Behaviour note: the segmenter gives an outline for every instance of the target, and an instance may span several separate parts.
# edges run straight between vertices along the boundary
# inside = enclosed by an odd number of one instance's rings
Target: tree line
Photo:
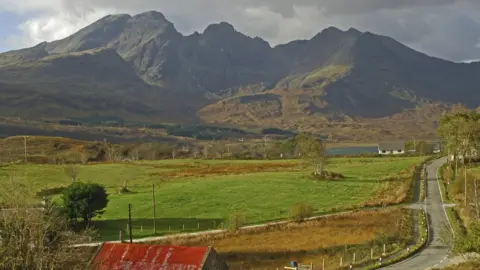
[[[439,122],[437,132],[442,142],[442,147],[444,151],[455,164],[455,170],[457,170],[459,161],[463,161],[464,164],[469,158],[477,158],[480,148],[480,114],[476,111],[463,110],[463,111],[448,115],[444,115]]]
[[[459,212],[449,216],[457,230],[454,229],[455,235],[451,234],[449,229],[445,229],[443,238],[455,253],[463,254],[467,252],[480,252],[480,200],[478,196],[480,190],[477,184],[477,180],[470,175],[468,168],[476,165],[480,152],[480,112],[461,108],[460,110],[452,114],[442,116],[438,124],[437,133],[441,139],[443,152],[448,155],[448,162],[443,171],[444,175],[444,182],[446,189],[446,195],[457,202],[456,208]],[[458,213],[462,213],[464,219],[460,219]],[[446,210],[450,212],[451,208]]]

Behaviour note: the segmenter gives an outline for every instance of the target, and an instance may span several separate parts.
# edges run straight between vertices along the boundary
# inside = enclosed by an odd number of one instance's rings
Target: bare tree
[[[77,250],[71,247],[74,244],[91,240],[89,233],[81,234],[76,234],[68,229],[68,223],[62,215],[51,204],[47,204],[42,210],[35,208],[28,204],[29,195],[33,195],[27,185],[12,177],[10,180],[3,183],[0,190],[0,195],[3,207],[6,208],[0,210],[0,269],[85,269],[89,255],[85,253],[85,250]]]
[[[128,180],[126,179],[125,178],[124,183],[121,189],[120,190],[120,194],[127,193],[131,190],[128,189]]]
[[[139,154],[139,147],[135,147],[132,152],[133,152],[132,155],[134,160],[138,160],[140,159]]]
[[[326,163],[327,159],[327,150],[325,145],[323,141],[312,136],[303,133],[299,133],[296,138],[296,142],[297,150],[300,156],[307,164],[311,165],[314,169],[314,174],[318,176],[323,176]]]
[[[207,145],[205,145],[202,150],[203,154],[205,159],[208,159],[209,155],[209,148],[208,150],[209,146]]]
[[[196,145],[194,148],[193,146],[192,152],[193,158],[197,158],[198,154],[199,156],[200,151],[198,147]]]
[[[112,162],[114,161],[118,161],[119,159],[119,155],[115,147],[111,146],[107,146],[106,150],[107,160]]]
[[[73,181],[71,182],[75,182],[77,178],[78,172],[77,167],[74,165],[68,165],[70,166],[65,167],[64,171],[67,176]]]
[[[81,164],[85,165],[88,161],[89,157],[88,158],[88,153],[86,151],[82,151],[79,153],[79,157]]]

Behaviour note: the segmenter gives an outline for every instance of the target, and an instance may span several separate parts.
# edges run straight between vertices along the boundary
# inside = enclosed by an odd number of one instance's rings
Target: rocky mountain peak
[[[206,29],[204,30],[203,35],[223,35],[227,34],[236,33],[234,26],[226,22],[219,22],[221,23],[212,24],[208,25]]]
[[[156,11],[149,11],[141,13],[133,16],[133,18],[143,18],[147,19],[162,20],[166,20],[165,16],[160,12]]]

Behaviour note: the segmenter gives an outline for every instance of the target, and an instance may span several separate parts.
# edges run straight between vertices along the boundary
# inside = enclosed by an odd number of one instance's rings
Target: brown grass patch
[[[230,163],[216,164],[180,164],[163,166],[163,168],[183,168],[180,170],[175,170],[171,171],[154,173],[154,175],[171,178],[194,177],[201,177],[222,175],[243,174],[251,173],[272,172],[282,171],[287,172],[300,171],[302,168],[301,164],[295,162],[283,163],[275,163],[254,163],[234,164]]]
[[[419,169],[419,165],[415,165],[408,169],[409,170],[404,170],[394,175],[386,176],[382,181],[386,182],[385,186],[377,192],[376,196],[361,206],[362,207],[386,205],[393,205],[403,203],[408,201],[410,193],[412,195],[413,184],[417,177],[420,172]]]
[[[269,269],[282,268],[294,259],[306,263],[312,261],[317,265],[321,265],[323,259],[327,259],[327,264],[333,265],[338,262],[337,256],[345,253],[345,246],[355,247],[368,244],[367,251],[372,247],[372,242],[377,239],[378,234],[384,234],[390,237],[397,238],[409,235],[409,222],[407,210],[397,209],[386,209],[375,211],[365,211],[300,223],[292,223],[264,228],[222,234],[187,238],[173,238],[161,242],[158,244],[191,245],[206,245],[213,246],[227,262],[232,269]],[[357,260],[362,259],[359,252]],[[345,257],[345,262],[349,261]],[[379,247],[376,247],[378,253]]]

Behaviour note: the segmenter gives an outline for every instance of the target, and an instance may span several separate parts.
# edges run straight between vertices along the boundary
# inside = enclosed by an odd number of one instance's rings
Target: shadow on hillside
[[[139,238],[153,236],[160,236],[173,233],[184,233],[209,230],[225,228],[226,226],[224,219],[208,219],[186,218],[156,218],[156,235],[153,234],[153,219],[132,219],[132,230],[133,238]],[[125,239],[128,239],[128,219],[118,219],[116,220],[96,220],[92,221],[95,230],[98,230],[98,240],[105,241],[119,240],[119,234],[121,230]]]

